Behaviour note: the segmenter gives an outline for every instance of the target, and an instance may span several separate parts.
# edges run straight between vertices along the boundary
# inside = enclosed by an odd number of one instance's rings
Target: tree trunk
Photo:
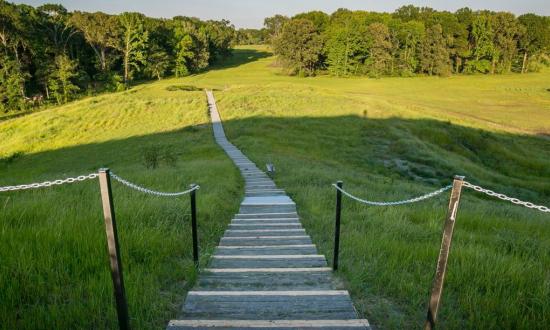
[[[129,62],[128,64],[129,59],[129,55],[127,51],[126,50],[124,57],[124,79],[125,85],[128,85],[128,78],[129,68],[128,69]]]
[[[525,73],[527,59],[528,57],[527,51],[525,51],[523,59],[521,72],[522,74]]]
[[[496,68],[496,60],[493,56],[492,61],[491,68],[491,72],[490,72],[491,74],[495,74]]]
[[[106,52],[104,47],[102,47],[100,53],[100,61],[101,69],[104,73],[106,70],[106,57],[105,52]]]

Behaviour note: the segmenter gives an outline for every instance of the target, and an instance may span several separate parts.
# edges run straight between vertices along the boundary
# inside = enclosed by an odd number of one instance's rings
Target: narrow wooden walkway
[[[367,320],[359,319],[347,291],[335,290],[330,270],[323,255],[319,255],[311,240],[300,223],[294,202],[263,172],[226,138],[212,92],[206,92],[216,140],[238,167],[245,179],[245,198],[216,250],[208,268],[201,272],[196,288],[187,294],[180,319],[170,321],[167,329],[261,329],[265,328],[278,329],[369,329]]]

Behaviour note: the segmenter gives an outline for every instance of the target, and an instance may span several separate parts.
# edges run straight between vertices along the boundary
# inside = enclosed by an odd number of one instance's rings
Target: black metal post
[[[193,243],[193,259],[196,267],[198,268],[199,264],[198,238],[197,230],[196,203],[196,190],[194,190],[190,192],[191,211],[192,237]],[[193,188],[197,185],[192,183],[191,188]]]
[[[127,304],[123,279],[123,272],[117,230],[110,180],[109,169],[99,169],[99,179],[100,187],[103,209],[110,262],[111,274],[112,278],[117,311],[119,326],[120,329],[125,330],[130,329],[128,309]]]
[[[333,266],[333,270],[337,270],[338,268],[339,247],[340,235],[341,210],[342,195],[341,191],[337,189],[336,192],[336,204],[335,227],[334,245]],[[343,184],[342,180],[337,182],[337,187],[342,188]]]
[[[424,330],[431,330],[435,328],[436,321],[441,299],[446,272],[448,258],[449,256],[456,217],[461,195],[461,191],[464,181],[464,177],[455,176],[451,193],[446,220],[444,225],[443,234],[436,270],[431,292],[426,321],[425,320]]]

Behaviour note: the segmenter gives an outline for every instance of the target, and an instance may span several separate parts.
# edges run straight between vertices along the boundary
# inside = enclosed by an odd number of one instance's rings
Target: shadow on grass
[[[449,122],[425,119],[405,119],[399,118],[373,119],[357,116],[335,117],[255,117],[224,121],[230,139],[243,148],[268,159],[300,156],[310,160],[340,164],[343,168],[352,167],[364,172],[371,172],[406,181],[435,185],[446,183],[453,174],[465,175],[473,182],[483,182],[510,193],[523,194],[538,200],[550,196],[550,183],[540,178],[550,178],[550,151],[547,140],[541,137],[508,133],[497,133],[453,124]],[[195,147],[206,142],[208,126],[187,127],[179,131],[78,146],[31,154],[18,152],[0,159],[1,183],[12,183],[10,172],[18,173],[17,177],[25,177],[25,173],[37,173],[38,166],[42,173],[66,173],[73,167],[75,171],[91,170],[110,165],[126,157],[137,161],[144,146],[163,139],[178,146],[176,135],[184,134]],[[334,180],[340,172],[337,166],[334,170]],[[185,147],[179,152],[184,154]]]
[[[434,120],[415,120],[398,118],[378,119],[356,116],[334,117],[257,117],[224,121],[229,139],[262,168],[264,162],[273,161],[277,167],[276,182],[294,192],[300,211],[319,221],[311,225],[313,238],[318,242],[330,241],[330,232],[319,226],[330,223],[333,211],[330,184],[338,179],[362,185],[372,179],[386,184],[376,186],[391,190],[395,184],[408,194],[412,185],[420,185],[422,189],[447,184],[453,174],[465,174],[469,180],[518,197],[543,202],[550,196],[550,183],[543,179],[550,177],[550,152],[545,141],[537,137],[489,132]],[[3,288],[14,295],[0,299],[4,313],[0,318],[7,325],[31,325],[38,320],[48,327],[76,328],[110,327],[117,323],[113,312],[104,250],[96,253],[100,261],[90,266],[92,258],[86,259],[87,272],[81,272],[83,260],[77,259],[70,266],[73,250],[64,251],[56,233],[51,235],[51,249],[40,243],[46,233],[55,233],[60,230],[53,219],[44,220],[41,212],[51,207],[63,215],[88,220],[99,215],[97,191],[84,191],[87,186],[74,185],[35,193],[25,192],[3,195],[16,200],[2,205],[3,242],[9,250],[24,249],[39,257],[21,260],[5,257],[2,278],[9,278],[23,269],[28,275],[12,282],[4,282]],[[202,243],[214,246],[240,197],[235,191],[235,180],[227,175],[228,166],[214,165],[228,160],[221,150],[213,144],[211,126],[197,126],[171,132],[76,146],[31,154],[22,154],[0,162],[0,185],[26,183],[91,172],[101,167],[111,167],[121,176],[145,185],[149,182],[163,183],[156,189],[172,185],[163,175],[176,172],[185,173],[181,185],[191,180],[203,185],[199,195]],[[176,248],[182,237],[167,238],[171,230],[182,227],[181,223],[168,221],[176,209],[165,203],[149,207],[145,219],[121,226],[122,234],[132,228],[135,239],[122,240],[125,261],[131,265],[127,279],[128,297],[139,296],[144,303],[130,300],[130,312],[139,328],[149,328],[173,318],[181,300],[182,287],[168,300],[157,304],[155,294],[162,295],[156,285],[163,281],[163,293],[178,286],[182,279],[171,274],[180,263],[181,253],[172,255],[167,247]],[[437,251],[439,228],[408,222],[401,224],[408,230],[419,230],[408,242],[426,244],[416,249],[409,248],[398,253],[375,251],[394,261],[414,260],[412,267],[391,269],[392,262],[380,263],[372,255],[375,245],[364,246],[366,251],[350,252],[344,243],[342,261],[344,278],[354,282],[355,296],[362,297],[371,283],[348,274],[361,272],[345,268],[373,264],[372,274],[416,274],[410,269],[422,268],[420,300],[425,301],[433,261]],[[143,148],[152,144],[177,148],[181,167],[174,169],[161,165],[161,170],[148,171],[143,164]],[[487,235],[497,235],[492,258],[498,260],[502,254],[513,254],[515,249],[522,249],[525,233],[499,237],[501,228],[486,228]],[[397,293],[402,285],[387,278],[387,291],[381,290],[402,309],[414,311],[407,315],[414,326],[417,313],[423,314],[425,309]],[[507,320],[519,315],[532,318],[521,324],[533,325],[548,305],[536,307],[528,296],[517,304]],[[478,286],[464,282],[459,291],[450,284],[448,292],[453,292],[448,306],[461,301],[460,290],[464,289],[477,299],[484,299],[482,294],[475,293]],[[126,198],[118,206],[127,210],[120,214],[130,216],[134,209],[143,212],[142,199],[134,199],[132,192],[126,192]],[[388,233],[383,226],[372,226],[355,233],[371,232],[365,242],[374,242]],[[82,196],[95,198],[95,203],[82,205],[84,209],[93,207],[96,212],[66,211]],[[498,302],[485,313],[504,317],[504,303]],[[92,252],[100,247],[85,241],[68,244],[76,250],[83,245]],[[466,307],[457,311],[455,316],[476,319]],[[527,260],[533,256],[514,255],[520,266],[530,266]],[[63,241],[78,241],[70,231],[61,230]],[[88,296],[101,295],[102,299],[79,299],[81,291]],[[403,208],[398,219],[415,218]],[[499,250],[504,239],[511,247],[509,252]],[[386,218],[387,213],[371,215],[372,220]],[[5,209],[24,205],[25,212]],[[482,327],[494,324],[491,319],[477,324]],[[414,235],[409,231],[395,229],[401,235]],[[532,248],[535,258],[544,249]],[[347,213],[350,223],[358,213]],[[152,250],[164,255],[160,257],[151,252],[151,243],[156,247]],[[159,236],[153,223],[162,225]],[[419,251],[431,251],[428,255],[415,255]],[[23,227],[29,231],[28,235],[20,236]],[[481,235],[475,227],[470,236]],[[464,255],[465,260],[476,260],[474,256]],[[301,206],[300,201],[308,200],[309,206]],[[51,314],[51,310],[63,310],[63,313]],[[39,264],[38,258],[52,261]],[[534,285],[531,291],[544,292]],[[48,306],[42,311],[32,306]],[[427,230],[436,238],[426,237]],[[99,227],[96,237],[103,237]],[[146,299],[141,293],[149,289]],[[498,293],[508,297],[507,290]],[[94,313],[89,313],[87,307],[93,307]],[[97,277],[105,282],[99,286]],[[168,267],[159,272],[165,262]],[[60,296],[53,299],[50,292]],[[153,243],[149,237],[158,237]],[[139,235],[147,229],[146,236]]]
[[[273,54],[269,52],[252,49],[234,49],[229,57],[224,58],[219,60],[206,69],[205,68],[205,72],[209,71],[227,69],[236,67],[263,59],[272,56]]]

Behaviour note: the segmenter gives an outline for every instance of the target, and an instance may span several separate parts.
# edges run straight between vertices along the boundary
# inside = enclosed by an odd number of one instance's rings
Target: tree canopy
[[[25,110],[46,103],[65,103],[82,95],[109,90],[123,90],[136,79],[159,79],[168,75],[186,75],[206,68],[215,61],[231,55],[231,49],[237,38],[237,33],[229,21],[202,21],[196,18],[177,16],[171,19],[150,18],[140,13],[123,13],[119,15],[110,15],[100,12],[91,13],[79,11],[70,12],[59,4],[46,4],[35,8],[24,4],[17,5],[0,0],[0,111],[4,112]]]
[[[298,14],[291,18],[279,15],[265,19],[266,41],[270,42],[288,73],[293,74],[300,73],[299,67],[312,67],[307,62],[316,59],[315,70],[307,74],[325,71],[335,76],[366,75],[372,76],[393,75],[408,76],[418,74],[439,75],[485,73],[489,74],[536,71],[541,65],[550,63],[550,17],[528,14],[517,17],[508,12],[474,11],[468,8],[462,8],[453,13],[446,11],[439,11],[426,7],[407,5],[398,9],[393,13],[382,13],[339,9],[330,15],[317,11]],[[304,44],[298,43],[298,37],[286,32],[286,28],[307,33],[308,40],[319,40],[323,47],[316,47],[316,54],[312,54],[310,46],[307,58],[296,56],[304,51]]]

